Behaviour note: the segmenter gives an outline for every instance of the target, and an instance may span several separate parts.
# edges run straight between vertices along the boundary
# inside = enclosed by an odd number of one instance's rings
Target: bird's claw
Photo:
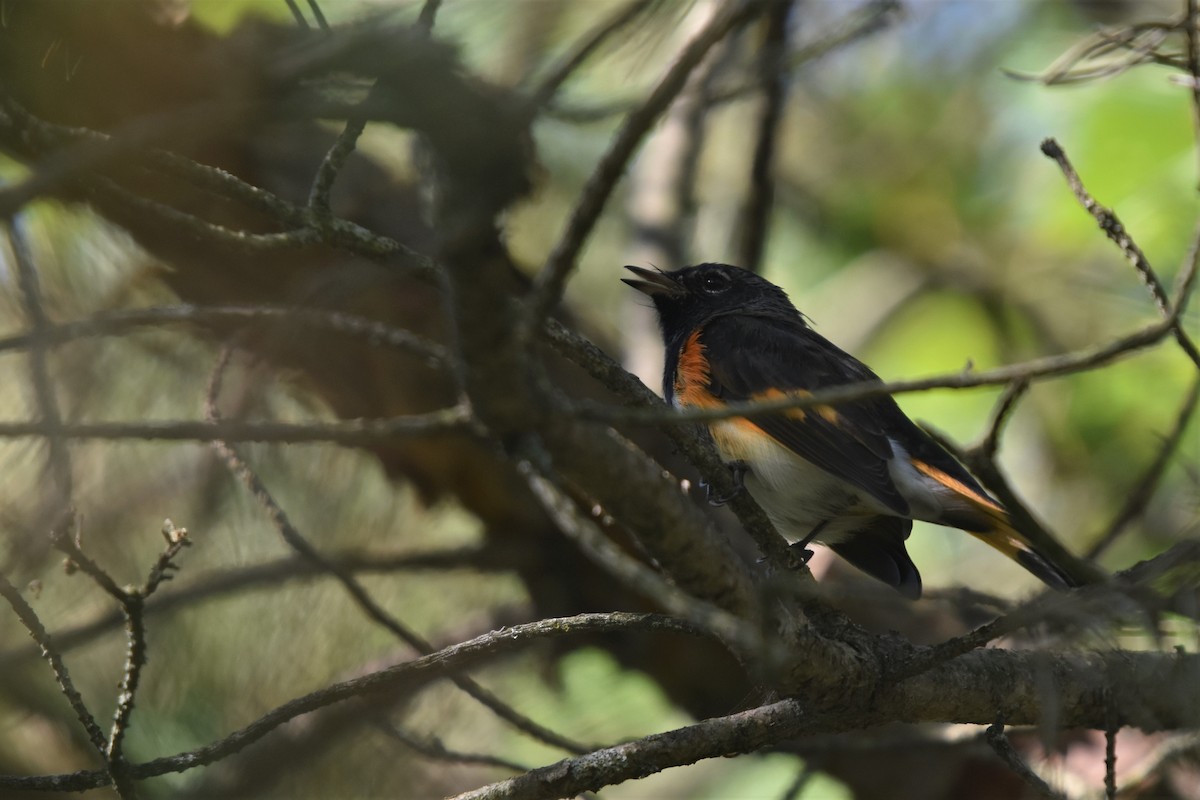
[[[744,478],[750,467],[746,462],[740,460],[726,464],[735,483],[733,491],[725,495],[717,495],[710,484],[702,481],[701,484],[705,490],[708,503],[712,506],[717,507],[723,506],[745,491]]]
[[[815,552],[807,547],[808,540],[793,543],[788,546],[789,551],[798,559],[802,565],[807,566]]]
[[[799,560],[801,565],[807,566],[814,554],[808,546],[824,529],[828,524],[830,520],[824,520],[819,523],[801,540],[791,543],[788,548],[791,553]]]

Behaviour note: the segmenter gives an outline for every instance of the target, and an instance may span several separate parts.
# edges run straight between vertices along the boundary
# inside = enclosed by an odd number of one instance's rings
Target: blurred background
[[[1145,286],[1077,202],[1038,143],[1055,136],[1098,201],[1114,209],[1168,287],[1184,262],[1197,219],[1197,149],[1188,89],[1151,64],[1105,79],[1051,87],[1032,79],[1098,28],[1180,15],[1179,2],[1036,2],[1032,0],[906,0],[894,7],[853,0],[797,0],[788,11],[774,184],[760,271],[785,288],[816,329],[891,380],[980,369],[1101,345],[1159,318]],[[193,748],[222,736],[293,697],[413,654],[364,617],[338,585],[301,569],[260,506],[202,443],[82,440],[69,443],[70,487],[55,478],[42,440],[0,439],[0,564],[57,637],[82,695],[104,725],[112,711],[126,645],[111,600],[80,574],[67,575],[45,536],[70,495],[84,548],[121,583],[140,584],[161,547],[163,519],[188,528],[194,543],[158,599],[187,598],[149,617],[149,658],[126,751],[138,761]],[[375,598],[439,646],[556,608],[607,607],[603,594],[555,606],[575,579],[565,562],[542,562],[538,586],[499,557],[492,531],[533,524],[492,497],[466,496],[481,479],[441,460],[440,447],[361,451],[328,444],[257,445],[242,450],[296,525],[323,553],[356,555],[372,565],[358,575]],[[622,264],[743,263],[752,167],[764,95],[752,78],[767,32],[755,25],[717,49],[686,97],[640,151],[586,248],[566,296],[575,323],[658,390],[662,356],[650,308],[619,281]],[[13,217],[14,236],[27,244],[49,320],[62,323],[109,310],[187,303],[340,301],[367,316],[380,305],[403,310],[395,323],[427,331],[428,290],[399,285],[381,293],[355,263],[315,268],[281,290],[273,277],[299,267],[278,253],[266,264],[151,231],[67,197],[35,201]],[[504,768],[422,755],[434,742],[530,766],[558,760],[562,753],[516,734],[451,686],[437,685],[374,716],[358,708],[296,720],[239,759],[145,782],[145,796],[438,797],[505,777]],[[1072,551],[1084,555],[1099,540],[1180,416],[1197,369],[1169,343],[1088,373],[1036,383],[1004,428],[999,461],[1017,492]],[[231,64],[298,24],[284,0],[179,0],[129,3],[171,48],[122,19],[45,34],[70,15],[33,20],[42,39],[13,28],[45,71],[81,82],[99,57],[148,65],[130,95],[74,105],[31,79],[21,103],[40,116],[100,129],[177,99],[166,77],[155,87],[158,58],[205,90],[208,68]],[[714,7],[681,1],[655,4],[576,72],[535,123],[536,190],[503,221],[518,270],[532,276],[550,253],[585,182],[629,109],[643,98]],[[479,680],[529,716],[585,742],[610,743],[685,724],[699,711],[734,711],[738,698],[692,702],[600,646],[528,652],[479,671]],[[52,349],[47,366],[66,421],[197,419],[223,331],[177,324],[75,340]],[[578,40],[623,7],[608,0],[445,0],[433,29],[484,82],[529,91]],[[319,351],[314,356],[235,360],[223,404],[251,417],[299,421],[425,409],[418,373]],[[0,772],[39,775],[95,766],[86,740],[15,616],[0,613]],[[833,764],[814,772],[788,753],[712,761],[603,791],[603,797],[810,798],[876,797]],[[411,188],[421,174],[410,133],[370,124],[336,190],[333,210],[421,249],[429,242]],[[1106,570],[1124,569],[1198,533],[1200,434],[1192,424],[1143,513],[1099,559]],[[179,148],[299,202],[338,123],[298,129],[283,125],[237,140]],[[1030,595],[1036,581],[967,535],[919,523],[908,546],[930,589],[963,585],[1009,600]],[[984,435],[999,389],[903,394],[901,407],[963,445]],[[26,350],[0,348],[0,417],[34,419],[40,411]],[[30,318],[14,247],[0,245],[0,338],[27,331]],[[320,7],[335,28],[382,12],[415,21],[420,3],[326,0]],[[30,158],[8,148],[0,179],[11,184],[29,174]],[[1194,774],[1164,778],[1161,796],[1200,796]],[[1168,621],[1169,644],[1197,647],[1194,628]],[[1100,787],[1099,776],[1060,766],[1064,785]],[[672,170],[694,158],[694,187],[680,192]],[[924,796],[985,797],[969,780],[965,793],[927,788]],[[32,5],[0,0],[11,27]],[[1107,642],[1155,646],[1134,630]],[[444,559],[417,569],[405,558],[430,552]],[[287,337],[267,331],[260,355]],[[95,51],[78,64],[70,45]]]

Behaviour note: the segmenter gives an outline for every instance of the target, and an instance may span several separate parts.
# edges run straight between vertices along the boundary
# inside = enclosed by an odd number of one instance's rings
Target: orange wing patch
[[[751,395],[751,400],[769,400],[800,399],[813,396],[811,391],[800,389],[784,391],[774,388]],[[809,410],[815,412],[828,423],[836,426],[841,418],[834,407],[826,405],[818,405]],[[806,409],[790,409],[781,413],[788,417],[802,422],[807,416]]]
[[[802,397],[812,393],[802,390],[795,390],[787,392],[775,388],[771,388],[763,392],[755,393],[749,398],[754,401],[781,400]],[[798,421],[803,421],[807,415],[804,409],[790,409],[782,412],[784,415]]]

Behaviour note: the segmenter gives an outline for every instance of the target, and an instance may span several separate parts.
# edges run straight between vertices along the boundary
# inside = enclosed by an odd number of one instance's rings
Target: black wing
[[[878,378],[869,368],[799,322],[766,317],[728,316],[711,320],[701,333],[710,372],[710,392],[728,402],[769,399],[778,392],[809,392]],[[914,426],[890,397],[878,397],[841,405],[809,409],[756,418],[754,424],[784,446],[815,465],[870,494],[898,514],[907,515],[910,508],[890,478],[889,463],[894,455],[887,431]]]

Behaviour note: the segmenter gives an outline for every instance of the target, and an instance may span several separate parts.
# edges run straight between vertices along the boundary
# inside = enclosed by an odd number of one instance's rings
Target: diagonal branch
[[[131,766],[128,774],[137,779],[184,771],[213,763],[252,744],[287,722],[309,712],[356,697],[368,697],[379,692],[412,693],[435,681],[457,675],[496,658],[518,652],[541,641],[565,637],[635,630],[702,636],[706,634],[690,623],[661,615],[611,612],[541,620],[532,623],[501,629],[400,664],[329,686],[285,703],[225,737],[194,750]],[[110,779],[104,771],[93,770],[64,775],[38,776],[0,776],[0,789],[78,791],[107,785]]]
[[[419,652],[425,654],[433,651],[431,644],[384,609],[353,574],[327,558],[301,534],[261,480],[234,446],[227,441],[217,440],[211,443],[226,465],[267,511],[272,523],[283,539],[296,553],[336,579],[369,620],[379,625]],[[457,676],[452,679],[458,687],[517,730],[552,746],[571,752],[582,752],[585,747],[521,714],[469,677]],[[227,364],[233,349],[228,347],[223,350],[211,377],[205,400],[205,414],[213,422],[219,421],[220,415],[217,405]]]
[[[1009,740],[1005,732],[1004,723],[999,719],[985,730],[985,739],[1002,761],[1029,786],[1037,796],[1046,800],[1068,800],[1064,795],[1056,791],[1032,770]]]
[[[1193,135],[1196,139],[1197,158],[1200,159],[1200,26],[1200,15],[1198,11],[1197,0],[1185,0],[1185,13],[1183,22],[1185,29],[1187,70],[1191,79],[1191,113],[1193,125]]]
[[[107,739],[75,687],[68,670],[50,636],[33,609],[4,575],[0,573],[0,596],[4,597],[39,648],[43,656],[52,668],[60,690],[71,706],[93,745],[103,758],[107,755],[108,745]]]
[[[1133,266],[1138,275],[1149,290],[1157,308],[1164,318],[1173,319],[1172,332],[1178,343],[1196,366],[1200,368],[1200,351],[1180,323],[1178,314],[1172,310],[1171,301],[1164,286],[1146,257],[1112,210],[1097,203],[1087,190],[1059,144],[1051,137],[1042,142],[1041,149],[1044,154],[1055,161],[1062,171],[1072,191],[1086,211],[1091,214],[1105,234],[1115,243]]]
[[[751,752],[772,743],[802,734],[812,723],[798,700],[789,699],[727,716],[705,720],[696,724],[611,747],[529,771],[522,775],[458,795],[454,800],[537,800],[567,797],[655,774],[670,767],[690,764],[703,759]]]
[[[182,608],[195,609],[201,602],[255,589],[266,589],[291,581],[328,577],[328,573],[300,556],[291,556],[240,568],[215,570],[193,583],[165,594],[157,593],[144,604],[144,613],[148,616],[163,614]],[[356,552],[341,552],[327,558],[345,569],[355,573],[382,574],[405,571],[468,569],[482,572],[513,569],[514,552],[497,552],[497,548],[484,545],[423,552],[373,555]],[[55,645],[61,653],[92,642],[102,635],[121,626],[124,617],[118,610],[105,613],[90,621],[54,633]],[[38,657],[37,646],[13,646],[0,652],[0,671]]]
[[[769,563],[778,567],[793,566],[795,559],[794,554],[777,532],[766,513],[748,493],[740,491],[732,475],[718,454],[710,438],[704,435],[694,426],[669,425],[662,428],[675,445],[699,471],[710,487],[721,496],[734,498],[729,505],[746,531],[752,536]],[[551,345],[562,355],[583,368],[631,407],[661,411],[664,407],[661,399],[638,379],[591,342],[552,319],[546,322],[545,333]]]
[[[47,468],[53,478],[50,504],[57,509],[71,506],[74,492],[70,452],[61,433],[62,419],[48,364],[51,323],[45,310],[39,278],[27,236],[22,228],[22,220],[18,217],[2,226],[11,246],[17,268],[19,286],[29,324],[29,368],[40,420],[47,428],[48,458]]]
[[[758,658],[763,648],[763,643],[745,621],[714,605],[691,598],[652,569],[621,550],[601,531],[596,523],[581,513],[576,502],[529,462],[518,463],[518,469],[526,479],[535,495],[563,533],[578,545],[586,556],[611,575],[652,600],[671,614],[689,620],[711,632],[741,658]]]
[[[685,86],[688,76],[703,60],[709,49],[770,5],[763,0],[730,0],[685,48],[646,100],[626,117],[624,124],[613,139],[584,187],[566,228],[535,280],[527,301],[522,320],[523,338],[526,342],[561,297],[568,277],[575,267],[578,256],[635,150],[651,127]]]
[[[1131,522],[1139,516],[1148,504],[1169,464],[1183,440],[1189,423],[1200,399],[1200,378],[1195,378],[1180,408],[1171,430],[1164,436],[1155,458],[1125,496],[1125,502],[1104,531],[1099,535],[1086,554],[1089,559],[1095,559],[1110,547]]]
[[[529,103],[532,108],[541,108],[552,102],[555,95],[561,87],[608,39],[630,25],[654,6],[657,0],[631,0],[591,32],[582,38],[573,51],[563,58],[537,86],[531,93]]]

